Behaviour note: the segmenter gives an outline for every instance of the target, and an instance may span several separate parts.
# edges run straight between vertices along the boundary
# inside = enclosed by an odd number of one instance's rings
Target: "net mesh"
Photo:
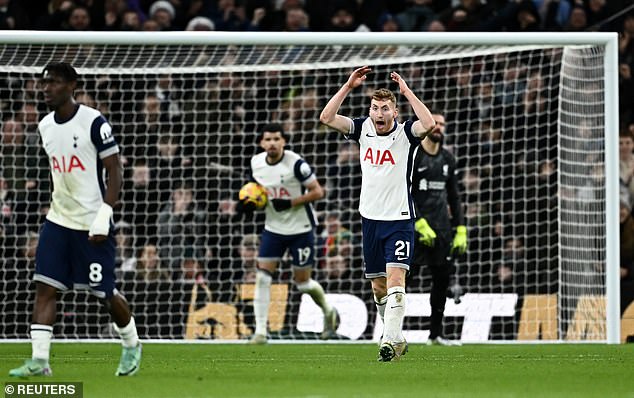
[[[252,218],[235,217],[233,198],[246,179],[250,157],[259,150],[255,138],[265,122],[281,122],[290,136],[289,148],[303,155],[327,190],[327,197],[315,204],[319,215],[315,276],[341,313],[340,335],[345,339],[377,339],[378,322],[368,281],[363,279],[360,221],[357,209],[361,178],[358,148],[319,123],[319,114],[326,102],[346,80],[354,65],[370,64],[374,69],[364,86],[349,95],[339,113],[352,116],[367,115],[370,91],[378,86],[399,90],[389,79],[389,71],[398,71],[417,95],[432,108],[445,114],[448,124],[445,144],[457,157],[469,236],[469,252],[455,261],[455,269],[446,316],[445,336],[470,341],[529,339],[605,340],[604,290],[605,220],[603,137],[603,47],[516,46],[388,46],[80,45],[8,45],[0,47],[0,110],[2,114],[2,205],[0,303],[2,338],[26,338],[32,305],[35,244],[49,203],[48,160],[40,148],[37,123],[47,112],[37,93],[36,76],[49,61],[71,61],[82,77],[76,100],[100,110],[113,125],[125,168],[121,207],[115,210],[120,288],[130,302],[142,339],[247,339],[254,330],[252,302],[256,251],[263,220],[261,212]],[[269,324],[272,339],[311,339],[321,331],[321,313],[293,286],[287,258],[274,278]],[[112,336],[106,312],[83,291],[65,293],[59,304],[57,338],[98,338]],[[413,268],[408,282],[411,304],[404,324],[411,342],[425,340],[429,326],[428,294],[431,280],[427,269]],[[402,120],[415,116],[402,96],[399,109]]]

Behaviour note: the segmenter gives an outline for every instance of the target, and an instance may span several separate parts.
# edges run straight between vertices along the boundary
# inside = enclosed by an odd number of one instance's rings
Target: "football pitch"
[[[121,347],[117,344],[59,343],[53,344],[51,363],[54,375],[50,378],[15,379],[7,376],[8,370],[21,364],[30,354],[30,344],[0,344],[0,370],[3,382],[30,381],[83,382],[84,397],[131,397],[135,398],[156,397],[308,397],[372,397],[532,397],[634,397],[634,345],[468,345],[460,347],[432,347],[416,344],[410,345],[410,352],[398,362],[382,363],[376,361],[377,347],[373,344],[305,344],[253,346],[236,344],[144,344],[142,368],[135,377],[114,377]]]

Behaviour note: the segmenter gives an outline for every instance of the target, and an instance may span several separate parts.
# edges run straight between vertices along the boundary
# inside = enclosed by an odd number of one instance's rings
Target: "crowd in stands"
[[[0,5],[0,28],[5,29],[23,29],[89,31],[130,31],[207,30],[230,31],[432,31],[558,31],[619,30],[610,17],[628,6],[628,0],[478,0],[327,0],[186,0],[51,0],[47,2],[32,0],[1,0]]]
[[[357,212],[360,174],[358,147],[331,133],[327,140],[310,138],[312,134],[326,133],[317,116],[327,95],[308,83],[301,92],[292,92],[292,77],[269,70],[247,75],[225,74],[204,82],[168,75],[153,76],[141,86],[104,76],[89,77],[76,94],[77,101],[101,110],[115,127],[126,172],[120,209],[115,210],[120,268],[126,278],[146,282],[172,280],[199,283],[201,274],[218,298],[231,300],[221,282],[229,279],[252,282],[258,228],[262,226],[262,214],[249,221],[236,216],[234,194],[245,180],[249,157],[257,151],[256,133],[261,122],[281,121],[292,138],[290,147],[308,158],[329,194],[317,207],[320,215],[318,277],[329,291],[361,291],[360,225]],[[431,106],[444,112],[450,128],[445,144],[458,156],[470,241],[462,282],[474,291],[551,293],[557,283],[557,196],[565,193],[557,192],[556,121],[557,103],[548,92],[553,74],[531,62],[530,55],[502,63],[493,58],[481,69],[454,67],[443,81],[450,93],[424,90],[426,82],[438,78],[412,67],[403,75]],[[625,13],[628,1],[580,0],[274,0],[68,0],[34,1],[0,0],[0,28],[77,31],[165,31],[188,30],[244,31],[488,31],[619,32],[619,106],[621,155],[622,209],[631,210],[634,196],[634,79],[634,8]],[[0,248],[2,259],[20,259],[20,264],[32,261],[30,246],[48,207],[48,162],[40,151],[36,124],[47,111],[36,95],[36,78],[19,81],[4,79],[0,88],[1,135],[0,184]],[[622,278],[629,283],[634,279],[634,258],[622,255]],[[359,117],[366,113],[363,102],[351,99]],[[601,149],[603,143],[583,140],[584,149]],[[327,81],[329,88],[344,83]],[[589,121],[588,130],[601,128]]]

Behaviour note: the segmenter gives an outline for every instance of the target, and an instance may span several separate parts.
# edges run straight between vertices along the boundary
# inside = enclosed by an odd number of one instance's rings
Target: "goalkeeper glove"
[[[292,203],[290,199],[282,199],[276,198],[271,201],[273,206],[275,210],[279,212],[287,210],[291,208],[292,207]]]
[[[103,202],[98,211],[96,216],[91,225],[89,231],[89,236],[107,236],[109,232],[110,226],[110,221],[113,214],[113,210],[111,206]]]
[[[465,253],[467,246],[467,231],[465,225],[461,225],[456,227],[456,233],[453,240],[452,247],[449,254],[456,254],[461,255]]]
[[[235,208],[236,214],[240,215],[243,214],[249,214],[255,211],[256,207],[254,203],[252,202],[237,201]]]
[[[415,224],[415,228],[416,232],[420,235],[418,240],[424,244],[424,245],[432,247],[434,246],[434,242],[437,235],[433,229],[429,225],[425,218],[419,218]]]

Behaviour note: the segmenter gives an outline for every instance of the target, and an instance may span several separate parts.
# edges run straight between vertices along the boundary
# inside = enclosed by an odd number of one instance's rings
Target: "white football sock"
[[[130,321],[127,325],[120,329],[114,322],[113,325],[114,329],[118,334],[121,338],[122,346],[128,348],[137,346],[139,341],[136,327],[134,317],[130,317]]]
[[[388,289],[387,294],[387,301],[385,307],[383,341],[395,342],[399,342],[403,341],[402,328],[405,311],[406,295],[404,287],[396,286]]]
[[[256,278],[254,298],[254,312],[256,324],[255,334],[267,336],[267,332],[268,314],[271,297],[271,291],[272,277],[267,271],[258,270],[256,274]]]
[[[324,314],[328,314],[332,311],[332,307],[328,301],[326,300],[325,293],[321,285],[316,281],[311,278],[307,281],[302,283],[297,284],[298,290],[303,293],[309,294],[313,300],[322,310]]]
[[[382,322],[385,323],[385,308],[387,301],[387,296],[385,296],[380,299],[379,299],[375,296],[374,295],[375,304],[376,306]]]
[[[53,327],[49,325],[37,324],[32,324],[30,327],[30,334],[32,342],[32,359],[40,360],[49,363],[50,351]]]

